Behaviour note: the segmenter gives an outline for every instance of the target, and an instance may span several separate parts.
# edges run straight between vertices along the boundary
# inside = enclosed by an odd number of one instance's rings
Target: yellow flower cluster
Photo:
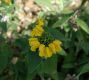
[[[44,20],[43,19],[39,19],[38,18],[36,27],[32,30],[31,35],[32,37],[37,36],[41,36],[44,31],[43,27],[44,23]]]
[[[59,40],[53,39],[49,33],[48,32],[44,32],[43,25],[44,27],[44,23],[43,19],[38,19],[37,22],[37,24],[35,28],[34,27],[31,33],[31,38],[29,40],[29,44],[31,48],[31,51],[35,51],[33,52],[38,51],[39,51],[39,56],[44,58],[48,58],[52,56],[52,55],[57,53],[61,51],[62,50],[61,46],[62,42]]]
[[[47,45],[49,46],[45,46],[45,44],[40,43],[38,39],[39,38],[30,38],[29,40],[29,44],[31,47],[31,48],[32,51],[36,51],[38,48],[39,52],[39,56],[44,58],[48,58],[52,56],[53,54],[57,54],[56,53],[61,51],[62,50],[61,45],[61,41],[57,40],[55,40],[52,42]]]

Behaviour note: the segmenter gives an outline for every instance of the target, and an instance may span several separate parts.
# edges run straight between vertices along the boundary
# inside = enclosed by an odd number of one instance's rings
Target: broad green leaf
[[[89,3],[88,2],[85,10],[87,14],[88,13],[89,15]]]
[[[79,78],[82,74],[89,72],[89,63],[85,64],[85,65],[81,67],[81,70],[77,77]]]
[[[0,77],[0,80],[6,80],[2,77]]]
[[[58,73],[59,79],[57,80],[64,80],[65,78],[65,73],[61,72]]]
[[[6,32],[7,30],[7,23],[5,22],[0,22],[0,30],[1,30]]]
[[[33,79],[36,75],[38,73],[35,72],[27,74],[27,79],[25,80],[33,80]]]
[[[24,36],[26,37],[20,37],[20,38],[15,40],[14,45],[20,47],[23,51],[23,52],[30,47],[29,46],[28,43],[29,45],[28,41],[28,37]]]
[[[62,48],[62,51],[57,54],[64,56],[67,56],[67,54]]]
[[[51,34],[55,39],[59,39],[60,40],[65,41],[66,39],[64,35],[65,34],[63,34],[59,31],[56,29],[50,27],[46,27],[45,30]]]
[[[57,55],[54,55],[50,58],[46,59],[41,62],[41,64],[37,70],[37,71],[40,75],[44,75],[44,73],[52,77],[53,79],[58,80],[59,80],[57,70]]]
[[[80,19],[77,19],[76,21],[78,26],[88,34],[89,34],[89,25],[88,27],[87,23]]]
[[[65,63],[62,67],[66,69],[73,68],[75,66],[74,63],[70,62],[72,63]]]
[[[52,27],[54,28],[59,27],[63,26],[61,25],[65,26],[62,24],[67,24],[65,22],[69,19],[70,15],[64,15],[66,16],[62,16],[62,18],[57,21],[56,20],[56,24],[55,22]]]
[[[27,76],[27,68],[26,64],[24,60],[18,60],[18,61],[14,67],[15,69],[15,73],[16,77],[14,78],[17,78],[19,80],[26,80]]]
[[[6,43],[2,43],[0,47],[0,72],[6,67],[9,62],[10,57],[12,56],[11,51],[9,47]]]
[[[27,54],[26,58],[26,62],[28,69],[27,76],[27,80],[32,80],[35,75],[36,75],[36,71],[39,67],[41,64],[42,59],[39,57],[37,52],[34,52],[30,51],[25,54]]]
[[[58,77],[60,77],[58,72],[56,72],[50,76],[52,76],[52,79],[57,80],[59,80],[60,78]],[[61,80],[62,80],[63,79],[61,79]]]
[[[64,68],[68,68],[66,69],[71,68],[75,67],[74,66],[75,56],[73,53],[69,53],[68,55],[67,53],[67,57],[66,55],[62,66]]]
[[[89,42],[82,42],[80,47],[82,47],[82,48],[86,54],[89,54]]]
[[[44,73],[51,74],[55,74],[57,71],[57,55],[53,55],[52,57],[42,61],[41,64],[37,70],[39,73]]]
[[[37,70],[38,67],[40,66],[41,62],[42,59],[39,57],[37,52],[28,51],[30,52],[26,53],[28,55],[26,56],[27,60],[28,70],[30,74]]]

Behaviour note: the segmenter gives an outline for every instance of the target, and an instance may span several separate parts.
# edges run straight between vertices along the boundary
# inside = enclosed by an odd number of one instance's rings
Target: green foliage
[[[14,1],[12,5],[7,5],[4,3],[3,2],[0,6],[0,80],[68,80],[66,79],[70,80],[70,77],[66,76],[69,74],[72,78],[74,74],[76,79],[77,80],[85,80],[85,75],[88,75],[89,73],[89,6],[86,6],[86,5],[80,8],[80,9],[68,14],[64,14],[60,12],[64,7],[72,1],[73,0],[67,0],[69,1],[64,0],[60,0],[61,2],[59,6],[61,9],[58,13],[57,9],[52,12],[45,13],[45,11],[41,11],[42,15],[37,15],[43,17],[45,21],[45,25],[44,30],[50,33],[54,38],[62,41],[62,50],[61,52],[54,55],[50,58],[46,59],[39,57],[38,52],[32,52],[30,49],[29,42],[29,38],[30,32],[34,26],[35,25],[34,20],[32,24],[31,25],[28,21],[27,25],[25,25],[26,29],[22,26],[18,24],[20,23],[20,21],[15,13],[12,14],[12,12],[15,6]],[[36,3],[46,7],[53,8],[51,2],[51,0],[36,0]],[[5,11],[5,15],[8,16],[9,16],[9,21],[2,21],[2,17],[5,16],[1,13]],[[18,26],[20,26],[21,30],[22,31],[19,31],[17,30]],[[88,77],[86,77],[86,80],[88,80]],[[9,31],[9,35],[8,33]],[[11,31],[11,35],[10,33]]]
[[[82,20],[81,19],[77,19],[77,21],[76,21],[79,27],[80,25],[81,29],[82,29],[87,33],[89,34],[89,28],[87,24]]]
[[[11,51],[9,47],[6,43],[1,43],[0,46],[1,44],[0,49],[0,72],[2,72],[2,71],[9,63],[9,59],[11,56]],[[5,53],[5,54],[4,55],[4,53]]]
[[[79,78],[79,77],[85,73],[89,72],[89,63],[88,63],[83,66],[81,68],[80,72],[77,77]]]

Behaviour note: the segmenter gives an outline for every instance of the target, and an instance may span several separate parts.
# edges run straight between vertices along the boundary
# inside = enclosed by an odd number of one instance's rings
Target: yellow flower
[[[39,52],[39,56],[44,58],[48,58],[52,56],[53,54],[57,54],[56,53],[61,51],[62,50],[61,45],[62,44],[61,41],[57,40],[55,40],[47,45],[43,44],[45,43],[39,43],[41,42],[37,39],[39,38],[33,38],[35,37],[29,39],[29,44],[31,47],[31,51],[36,51],[38,48]]]
[[[56,53],[56,49],[54,44],[52,42],[51,44],[50,42],[49,47],[53,53]]]
[[[49,47],[46,47],[46,52],[44,57],[47,58],[52,56],[52,52]]]
[[[30,38],[29,40],[29,44],[31,47],[31,48],[32,51],[36,51],[37,47],[38,49],[40,45],[40,43],[37,38]]]
[[[36,24],[35,29],[34,27],[31,33],[31,35],[32,37],[37,36],[41,36],[44,31],[43,27],[42,27],[44,24],[44,20],[40,18],[37,20],[37,26]]]
[[[35,29],[37,29],[37,30],[42,32],[43,30],[44,32],[43,28],[38,25],[36,25]]]
[[[53,43],[60,45],[63,43],[59,40],[54,40]]]
[[[44,20],[41,18],[40,17],[37,21],[37,23],[39,26],[43,26],[44,24]]]
[[[29,42],[33,41],[37,41],[39,39],[35,38],[31,38],[30,37]]]
[[[44,57],[45,55],[45,45],[43,44],[42,43],[39,47],[39,55],[40,57]]]
[[[58,40],[54,40],[56,41],[53,41],[53,43],[55,46],[56,52],[60,52],[62,50],[61,46],[62,42]]]
[[[57,54],[56,53],[61,51],[62,50],[61,46],[62,42],[59,40],[54,40],[53,42],[49,44],[49,47],[53,53],[53,54]]]
[[[47,58],[52,56],[52,52],[49,47],[45,47],[44,43],[43,45],[42,43],[39,48],[39,56],[42,57]]]
[[[9,5],[10,3],[11,5],[11,0],[5,0],[5,3]]]
[[[32,30],[31,35],[32,37],[37,36],[41,36],[44,31],[45,30],[41,27],[37,26]]]
[[[55,38],[49,37],[51,36],[48,32],[48,35],[46,32],[46,35],[42,26],[44,25],[44,21],[42,19],[38,19],[37,24],[35,27],[35,29],[34,27],[31,33],[31,37],[33,37],[29,39],[29,44],[31,48],[32,51],[37,51],[38,49],[39,53],[39,56],[43,58],[48,58],[52,56],[53,54],[57,54],[56,53],[61,51],[62,50],[61,46],[62,42],[60,40],[56,40],[52,41],[53,39]],[[41,34],[45,33],[44,34],[44,35]],[[47,34],[48,36],[46,36]],[[42,37],[41,38],[41,36],[42,36]],[[47,38],[47,39],[46,40],[46,38]],[[51,43],[50,44],[50,42],[51,42]],[[52,39],[52,40],[51,40],[51,39]]]

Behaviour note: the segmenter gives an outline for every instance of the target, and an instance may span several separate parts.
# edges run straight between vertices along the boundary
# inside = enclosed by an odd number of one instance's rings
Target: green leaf
[[[75,60],[75,55],[73,53],[69,53],[68,55],[67,53],[67,57],[66,55],[62,66],[63,68],[67,68],[68,70],[68,68],[72,68],[76,65],[74,64]]]
[[[67,54],[62,48],[62,51],[57,54],[64,56],[67,56]]]
[[[37,52],[28,51],[30,52],[26,53],[28,55],[26,56],[27,60],[28,70],[30,74],[37,70],[38,67],[40,66],[41,62],[42,59],[39,57]]]
[[[66,69],[73,68],[74,67],[74,63],[65,63],[62,67]]]
[[[30,75],[30,72],[27,76],[27,79],[25,80],[34,80],[32,79],[36,76],[36,72],[31,73]]]
[[[76,21],[78,26],[88,34],[89,34],[89,26],[85,23],[87,22],[82,21],[84,20],[78,19]]]
[[[0,77],[0,80],[6,80],[2,77]]]
[[[82,67],[80,72],[77,77],[79,78],[82,74],[89,72],[89,63],[86,64]]]
[[[24,60],[18,60],[18,61],[14,67],[15,69],[15,73],[16,77],[14,77],[19,79],[17,80],[26,80],[27,74],[27,68],[26,64]]]
[[[26,62],[28,69],[27,76],[27,80],[33,80],[33,78],[36,74],[36,71],[39,67],[41,63],[42,59],[39,57],[37,52],[36,52],[28,51],[30,52],[26,52]]]
[[[66,41],[66,39],[64,35],[59,31],[56,29],[50,27],[46,27],[45,30],[51,34],[55,39],[60,39],[58,40]]]
[[[0,47],[0,72],[2,72],[2,70],[6,67],[9,62],[9,60],[12,55],[8,45],[6,43],[2,43]]]
[[[28,43],[29,45],[28,41],[28,37],[24,36],[26,37],[20,37],[20,38],[15,40],[14,45],[15,45],[19,47],[24,51],[27,49],[29,49],[29,47]]]
[[[60,71],[58,74],[59,74],[58,77],[59,75],[59,79],[57,80],[66,80],[64,79],[65,77],[65,73]]]
[[[47,74],[48,75],[52,77],[53,79],[58,80],[60,79],[58,79],[57,66],[57,55],[54,55],[50,58],[42,60],[41,64],[37,70],[37,72],[41,75]]]
[[[70,15],[66,15],[61,18],[63,19],[59,19],[57,22],[56,20],[56,24],[55,22],[52,27],[54,28],[61,27],[61,25],[66,24],[65,22],[69,19]]]
[[[87,42],[82,42],[80,47],[82,47],[82,48],[86,54],[89,54],[89,42],[85,41]]]
[[[0,22],[0,29],[1,31],[5,31],[6,33],[7,29],[7,23],[5,22]]]
[[[52,57],[42,61],[40,66],[39,67],[37,71],[40,73],[55,74],[57,71],[57,55],[53,55]]]
[[[34,73],[30,73],[27,75],[27,79],[25,80],[34,80],[32,79],[36,76],[36,72],[32,72]]]
[[[59,77],[58,72],[56,72],[50,76],[52,76],[52,79],[57,80],[59,80],[60,75]],[[61,78],[60,80],[62,80]]]
[[[89,14],[89,5],[87,5],[85,9],[86,13]],[[88,2],[88,4],[89,4],[89,3]]]

